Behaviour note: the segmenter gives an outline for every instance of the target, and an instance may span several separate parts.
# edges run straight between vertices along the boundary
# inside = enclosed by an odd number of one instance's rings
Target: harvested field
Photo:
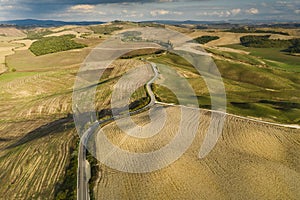
[[[79,66],[83,61],[90,51],[90,49],[86,48],[84,49],[79,50],[81,51],[72,51],[62,52],[40,56],[36,56],[29,51],[31,50],[22,50],[18,51],[13,55],[7,57],[7,64],[10,68],[14,68],[18,71],[47,71],[51,69],[54,70],[65,68],[72,66]]]
[[[13,43],[20,44],[24,45],[22,46],[24,47],[20,47],[16,49],[18,50],[25,50],[29,49],[29,48],[31,45],[35,40],[31,40],[27,39],[28,40],[19,40],[13,41]]]
[[[24,32],[16,28],[12,27],[0,27],[0,35],[5,35],[7,37],[24,37],[27,35]]]
[[[61,120],[51,124],[49,120],[43,120],[31,121],[31,123],[25,122],[6,124],[0,123],[1,131],[0,137],[7,142],[0,141],[1,154],[0,155],[0,182],[1,186],[0,189],[3,199],[52,199],[56,185],[64,173],[66,164],[68,163],[69,151],[71,145],[74,141],[76,134],[75,129],[69,129],[71,120]],[[13,130],[16,135],[12,136],[10,131]],[[44,128],[40,128],[43,124]],[[17,138],[18,132],[20,136]]]
[[[207,35],[208,36],[216,36],[220,37],[220,39],[212,41],[204,45],[209,46],[221,46],[225,45],[236,44],[240,43],[240,37],[247,35],[271,35],[271,38],[274,39],[288,39],[298,37],[297,35],[286,36],[282,35],[275,34],[261,33],[235,33],[218,31],[214,32],[199,31],[195,31],[195,32],[189,34],[188,36],[192,37],[190,38],[195,38]],[[293,34],[297,34],[295,33],[293,32]]]
[[[6,73],[0,76],[0,171],[1,183],[0,191],[3,195],[3,199],[54,199],[55,188],[63,176],[70,157],[69,150],[77,134],[71,117],[67,117],[72,111],[72,94],[74,82],[80,63],[79,61],[83,61],[83,54],[78,58],[79,53],[70,53],[68,58],[66,53],[57,57],[53,56],[46,61],[47,56],[40,60],[36,57],[32,56],[26,61],[29,67],[26,72],[25,66],[20,64],[17,72]],[[102,107],[103,103],[107,108],[110,104],[110,97],[111,91],[118,78],[131,69],[132,69],[145,63],[137,60],[116,60],[110,67],[108,71],[99,82],[95,104]],[[46,63],[51,59],[56,68],[47,68],[42,69],[37,66],[30,66],[33,62],[30,58],[39,60],[39,64]],[[77,66],[64,63],[59,64],[64,58],[72,62],[78,63]],[[132,101],[146,95],[144,91],[134,97]],[[24,49],[16,52],[19,53],[26,52]],[[20,56],[19,59],[26,59],[26,56]],[[21,73],[21,69],[25,71]]]
[[[51,31],[56,32],[60,32],[66,30],[77,28],[77,26],[73,25],[65,25],[67,26],[63,26],[52,28],[50,28]]]
[[[141,61],[135,60],[117,60],[111,65],[109,74],[107,77],[103,76],[102,80],[112,80],[107,84],[102,84],[97,87],[96,92],[96,102],[95,102],[97,110],[100,110],[110,108],[112,93],[112,91],[116,91],[120,90],[125,94],[124,92],[130,90],[131,88],[130,82],[124,82],[124,84],[120,84],[116,85],[119,80],[120,80],[121,76],[127,72],[129,72],[129,75],[140,74],[136,78],[132,79],[136,85],[144,84],[151,78],[153,73],[151,68],[149,65],[143,66],[145,63]],[[139,100],[144,97],[146,97],[146,93],[143,92],[136,95],[131,101]],[[138,67],[142,67],[137,70],[132,70]],[[121,100],[122,98],[118,99]]]
[[[210,118],[210,113],[206,111],[201,111],[201,118],[198,132],[193,143],[184,155],[170,166],[154,172],[142,174],[135,174],[120,172],[100,163],[100,178],[95,188],[95,194],[98,199],[242,199],[299,199],[300,175],[300,134],[299,130],[279,127],[249,121],[230,116],[226,118],[226,123],[222,134],[217,144],[210,154],[203,159],[199,159],[199,151],[208,127]],[[164,128],[159,134],[147,139],[138,139],[127,135],[118,128],[114,122],[102,128],[110,142],[121,148],[131,152],[148,152],[156,150],[169,143],[177,131],[175,124],[180,121],[180,112],[178,107],[167,107],[168,118]],[[132,117],[140,125],[149,122],[146,113]]]
[[[7,70],[6,65],[6,57],[14,54],[14,49],[19,47],[22,45],[18,44],[12,44],[8,38],[3,38],[3,40],[0,41],[0,74],[1,74]],[[2,39],[2,37],[0,37],[1,39]],[[11,39],[13,39],[12,37]]]
[[[76,31],[70,30],[65,30],[67,31],[63,31],[50,34],[45,36],[45,37],[60,36],[72,34],[70,35],[76,35],[77,38],[79,35]]]

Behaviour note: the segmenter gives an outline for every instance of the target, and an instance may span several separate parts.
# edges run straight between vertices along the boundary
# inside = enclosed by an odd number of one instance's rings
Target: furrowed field
[[[20,29],[12,28],[0,29],[0,191],[3,199],[76,199],[77,175],[78,137],[72,115],[72,97],[74,82],[79,68],[94,47],[108,38],[111,34],[138,27],[165,27],[159,24],[124,22],[113,22],[102,25]],[[193,120],[196,111],[202,114],[197,134],[192,145],[182,157],[171,165],[155,172],[143,174],[130,174],[113,170],[88,156],[92,169],[92,178],[90,186],[91,195],[98,199],[237,199],[243,198],[262,199],[299,199],[300,175],[300,134],[299,129],[286,128],[244,119],[230,115],[226,117],[224,130],[214,150],[205,159],[199,159],[198,154],[209,124],[211,111],[201,110],[191,110],[188,120]],[[221,30],[217,29],[201,30],[194,27],[181,27],[168,25],[166,27],[186,34],[199,43],[197,48],[204,48],[214,60],[222,76],[225,86],[227,98],[227,113],[283,124],[300,124],[300,59],[299,55],[285,50],[291,46],[269,48],[247,47],[241,44],[240,37],[270,35],[269,39],[292,40],[299,37],[299,29],[275,29],[263,28],[255,30]],[[105,70],[99,82],[91,87],[96,87],[95,106],[100,118],[107,118],[111,116],[111,97],[116,84],[126,73],[143,66],[128,78],[142,85],[152,78],[153,72],[147,60],[157,64],[159,76],[152,86],[157,101],[178,104],[178,100],[170,89],[159,85],[167,80],[172,83],[172,87],[179,87],[178,77],[187,80],[195,91],[200,108],[211,109],[211,99],[205,82],[196,70],[185,60],[171,53],[154,48],[146,50],[133,51],[116,60]],[[113,144],[131,152],[147,152],[159,149],[170,142],[175,135],[180,119],[180,110],[178,106],[170,106],[154,105],[158,108],[166,107],[168,116],[166,125],[160,133],[148,139],[139,139],[128,136],[119,129],[115,122],[107,123],[103,128],[106,136]],[[150,100],[144,86],[140,86],[131,97],[129,104],[130,110],[136,110],[145,106]],[[132,116],[136,124],[143,125],[150,123],[146,112]],[[118,89],[127,89],[133,86],[129,83],[120,85]],[[190,101],[188,96],[183,100],[184,104],[189,105]],[[179,91],[183,96],[186,91]],[[131,36],[132,40],[139,38]]]

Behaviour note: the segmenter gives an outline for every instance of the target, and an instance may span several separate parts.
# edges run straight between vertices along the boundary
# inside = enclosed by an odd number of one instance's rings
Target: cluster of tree
[[[285,50],[285,51],[293,54],[296,53],[300,53],[300,39],[298,38],[296,39],[294,39],[291,41],[292,45],[290,47]]]
[[[231,29],[226,31],[226,32],[241,33],[268,33],[275,34],[286,35],[288,36],[289,34],[285,32],[281,32],[272,30],[258,30],[254,28],[250,27],[240,27],[236,28],[234,27]]]
[[[153,22],[139,22],[137,23],[139,27],[150,27],[161,28],[165,28],[165,25],[163,24],[161,24]]]
[[[286,40],[275,40],[269,39],[270,37],[270,35],[259,36],[251,35],[247,35],[249,36],[244,36],[240,38],[241,44],[244,46],[248,47],[263,48],[279,48],[283,47],[287,48],[290,44],[290,42]]]
[[[207,29],[208,29],[208,26],[202,25],[198,25],[197,24],[196,29],[202,29],[200,30]]]
[[[300,38],[298,38],[287,40],[274,39],[270,39],[270,35],[261,36],[257,36],[249,35],[248,36],[244,36],[240,38],[240,39],[242,45],[247,47],[262,48],[280,48],[284,49],[285,52],[296,53],[300,53]]]
[[[42,38],[37,41],[34,42],[29,48],[31,52],[38,56],[41,55],[43,55],[53,53],[70,50],[73,49],[77,49],[86,47],[86,45],[78,43],[72,40],[76,36],[69,34],[71,35],[56,36],[50,37],[46,37]]]
[[[97,26],[91,26],[90,29],[96,34],[101,34],[108,35],[115,31],[120,30],[124,29],[123,28],[118,26],[106,26],[101,25]]]
[[[219,39],[219,37],[217,36],[203,36],[196,38],[193,40],[200,44],[205,44],[211,41]]]

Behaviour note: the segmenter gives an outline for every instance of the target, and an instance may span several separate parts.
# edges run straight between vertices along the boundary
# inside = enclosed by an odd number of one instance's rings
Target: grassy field
[[[282,48],[251,48],[245,47],[241,45],[236,44],[234,45],[227,45],[226,47],[234,48],[235,49],[239,49],[250,52],[250,55],[256,56],[257,57],[264,61],[264,62],[270,66],[275,68],[293,72],[300,72],[300,68],[299,65],[300,61],[300,57],[298,56],[294,56],[284,52],[282,52]]]
[[[21,37],[8,37],[0,36],[1,55],[9,69],[15,69],[0,75],[0,191],[3,199],[57,199],[75,195],[74,191],[77,135],[72,118],[72,95],[74,82],[79,68],[90,51],[107,37],[101,34],[110,34],[114,31],[119,31],[114,27],[131,28],[138,24],[116,22],[109,25],[93,27],[95,37],[73,38],[72,41],[86,45],[89,47],[36,56],[25,46],[9,42],[13,40],[21,40]],[[250,122],[230,117],[227,120],[224,132],[216,148],[207,159],[199,160],[197,155],[208,125],[209,113],[205,111],[195,143],[182,158],[169,167],[150,174],[134,174],[120,173],[101,164],[99,170],[100,176],[95,183],[94,194],[101,199],[119,198],[126,199],[212,199],[232,199],[242,197],[253,197],[267,199],[282,198],[298,199],[300,195],[297,189],[300,185],[299,181],[299,131]],[[241,34],[214,32],[212,33],[179,29],[194,38],[206,35],[218,35],[220,39],[206,43],[223,77],[228,99],[228,112],[244,116],[249,116],[277,122],[296,124],[300,124],[300,102],[299,57],[284,54],[277,49],[262,49],[248,48],[237,45],[226,46],[228,51],[213,47],[215,45],[225,45],[237,43]],[[200,107],[210,108],[210,97],[205,83],[197,71],[184,60],[175,55],[162,52],[156,53],[156,48],[140,52],[133,51],[124,59],[116,60],[104,73],[98,84],[90,87],[96,87],[95,106],[101,117],[111,116],[110,101],[114,86],[126,72],[145,63],[141,60],[127,58],[143,57],[157,63],[160,74],[159,78],[152,87],[159,101],[174,103],[178,102],[171,90],[158,84],[168,81],[172,87],[181,87],[178,78],[187,80],[195,91]],[[141,152],[155,150],[167,144],[173,136],[179,117],[177,108],[168,108],[169,120],[163,132],[147,141],[129,138],[120,147],[128,150]],[[42,39],[50,33],[60,34],[72,31],[83,33],[92,32],[89,27],[71,27],[53,28],[39,32],[32,32],[31,39]],[[149,100],[144,87],[139,87],[129,100],[131,111],[143,107]],[[105,127],[109,139],[118,145],[124,134],[112,123]],[[152,75],[152,71],[149,67],[133,77],[141,84],[146,82]],[[134,121],[141,125],[149,122],[149,118],[144,113],[134,117]],[[122,84],[120,89],[130,88],[131,84]],[[183,101],[186,105],[190,104],[188,97]],[[11,47],[21,47],[12,52]],[[182,90],[180,94],[184,96],[186,91]],[[9,48],[9,55],[4,53]],[[32,44],[26,40],[26,45]]]
[[[8,82],[18,78],[26,77],[31,76],[37,74],[36,72],[9,72],[11,73],[6,73],[0,76],[0,82]]]
[[[215,58],[215,62],[221,74],[224,81],[227,97],[227,102],[228,112],[239,115],[265,119],[266,120],[284,123],[299,124],[300,120],[299,116],[300,112],[299,105],[300,105],[299,86],[300,80],[298,75],[292,72],[278,70],[276,69],[264,68],[260,66],[262,61],[256,57],[229,52],[222,53],[212,50],[219,55],[226,57],[228,60],[219,57]],[[181,77],[185,77],[193,87],[198,98],[200,107],[206,108],[210,108],[210,96],[207,88],[203,80],[193,67],[183,60],[172,54],[165,54],[167,55],[156,56],[151,59],[151,61],[165,64],[177,70]],[[157,97],[164,102],[177,102],[175,97],[168,89],[156,85],[154,91]],[[172,79],[176,82],[174,78],[171,74],[166,72],[160,66],[159,70],[163,77]],[[289,107],[288,103],[294,103],[295,105]],[[271,100],[268,102],[263,100]],[[281,107],[277,105],[281,103]]]
[[[221,51],[216,49],[210,48],[206,48],[206,51],[215,55],[218,55],[223,57],[229,59],[246,63],[253,65],[263,65],[264,63],[264,62],[257,58],[253,56],[249,55],[247,55],[235,52],[231,52]]]

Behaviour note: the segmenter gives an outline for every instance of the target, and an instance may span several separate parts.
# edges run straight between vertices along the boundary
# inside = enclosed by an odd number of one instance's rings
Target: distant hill
[[[288,21],[260,20],[256,20],[242,19],[240,20],[235,20],[207,21],[202,21],[188,20],[184,21],[168,20],[160,20],[144,21],[142,22],[152,23],[156,23],[174,25],[181,25],[185,24],[196,25],[210,25],[221,26],[244,25],[261,26],[280,27],[286,27],[290,28],[299,27],[300,24],[299,21]]]
[[[22,20],[14,20],[4,21],[0,21],[0,24],[5,25],[11,25],[23,27],[51,27],[56,26],[73,25],[87,25],[102,24],[106,22],[96,21],[89,21],[71,22],[62,21],[48,20],[44,20],[28,19],[24,19]]]
[[[254,20],[240,19],[242,20],[212,21],[204,21],[188,20],[184,21],[168,20],[160,20],[142,21],[139,22],[143,23],[154,23],[174,25],[182,25],[186,24],[202,26],[209,25],[207,26],[218,28],[231,28],[237,25],[245,25],[260,26],[281,27],[292,28],[300,26],[299,22],[295,22],[291,21],[290,22],[278,21],[258,20]],[[8,26],[31,27],[51,27],[55,26],[74,25],[89,25],[102,24],[107,22],[97,21],[83,21],[71,22],[51,20],[47,20],[25,19],[21,19],[23,20],[18,20],[0,21],[0,25],[4,26]]]

